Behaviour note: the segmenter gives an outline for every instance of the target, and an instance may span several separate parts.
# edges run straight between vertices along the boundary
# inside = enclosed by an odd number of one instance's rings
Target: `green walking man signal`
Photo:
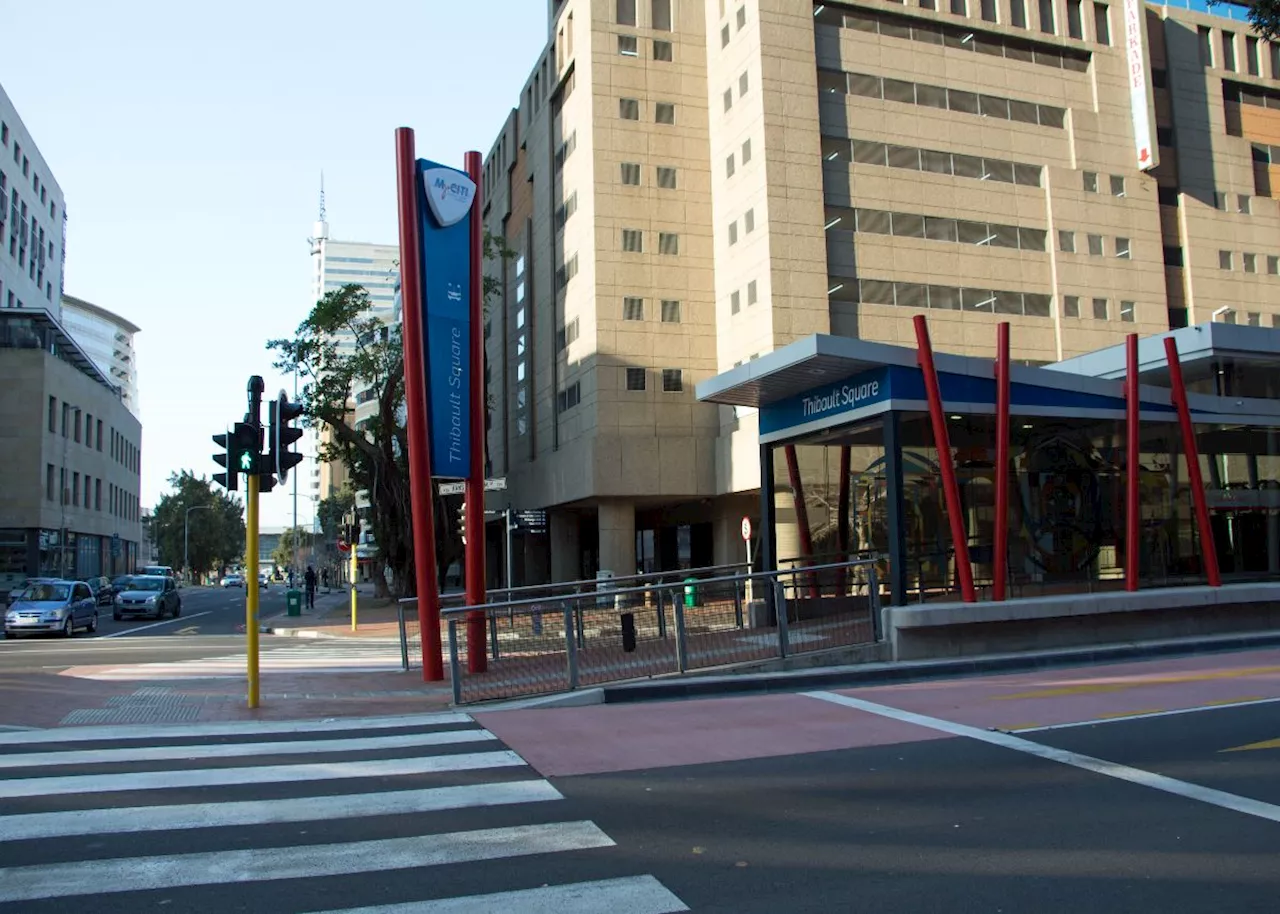
[[[238,422],[224,434],[212,436],[214,442],[222,451],[213,455],[214,462],[224,468],[226,472],[214,474],[213,481],[229,491],[237,491],[239,475],[251,475],[259,460],[260,444],[260,435],[258,429],[244,422]]]

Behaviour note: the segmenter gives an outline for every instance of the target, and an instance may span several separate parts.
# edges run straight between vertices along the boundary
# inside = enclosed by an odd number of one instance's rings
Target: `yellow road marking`
[[[1116,719],[1134,716],[1156,714],[1162,713],[1167,709],[1143,709],[1145,710],[1130,711],[1110,712],[1097,715],[1097,719]]]
[[[1244,745],[1222,750],[1222,752],[1232,752],[1271,749],[1280,748],[1280,738]]]
[[[1118,682],[1090,682],[994,696],[993,700],[1007,700],[1064,697],[1080,695],[1110,693],[1148,686],[1199,682],[1243,678],[1251,676],[1280,673],[1280,665],[1232,670],[1221,670],[1212,672],[1126,680]]]
[[[1209,707],[1223,705],[1227,705],[1242,704],[1252,702],[1265,701],[1265,696],[1248,696],[1248,697],[1229,699],[1223,699],[1205,702],[1200,705],[1202,707]]]
[[[995,728],[1003,732],[1016,732],[1020,730],[1033,729],[1040,727],[1039,723],[1023,723],[1015,725],[1011,725]]]

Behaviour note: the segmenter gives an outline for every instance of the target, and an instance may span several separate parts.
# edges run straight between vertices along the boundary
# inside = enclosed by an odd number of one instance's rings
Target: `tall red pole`
[[[1215,587],[1221,586],[1220,572],[1199,461],[1198,448],[1190,415],[1176,341],[1172,336],[1167,336],[1164,342],[1169,367],[1172,398],[1178,414],[1184,453],[1188,469],[1188,483],[1190,488],[1200,536],[1202,553],[1208,585]]]
[[[811,532],[796,451],[794,445],[785,445],[784,450],[794,502],[803,565],[812,564],[813,549]],[[820,595],[816,579],[809,575],[810,598],[817,599]]]
[[[935,444],[938,454],[949,523],[955,549],[957,571],[963,602],[972,602],[976,600],[965,525],[941,395],[925,315],[915,315],[914,322],[918,345],[918,363],[921,368],[928,401]]]
[[[412,128],[397,128],[396,135],[398,207],[402,320],[411,507],[418,613],[424,681],[444,680],[437,583],[435,572],[435,530],[427,414],[423,322],[423,279],[421,273],[421,244],[417,193],[415,140]]]
[[[838,496],[837,542],[841,562],[849,561],[850,539],[850,492],[851,448],[846,445],[840,448],[839,470],[840,476]],[[843,596],[845,593],[846,571],[842,567],[837,573],[837,594]]]
[[[1002,322],[998,325],[997,342],[997,357],[995,365],[996,390],[996,457],[995,480],[995,515],[993,573],[993,598],[996,602],[1005,600],[1008,556],[1008,534],[1009,518],[1008,511],[1010,424],[1010,323]]]
[[[470,151],[465,156],[465,169],[475,186],[471,215],[470,278],[470,435],[471,445],[469,475],[465,483],[466,527],[471,533],[465,547],[465,589],[468,606],[480,606],[486,602],[485,519],[484,509],[485,451],[486,431],[485,427],[483,307],[483,228],[481,204],[482,194],[482,158],[480,152]],[[484,612],[468,612],[466,621],[468,670],[472,673],[483,673],[487,667],[487,653],[485,617]]]
[[[1138,343],[1137,334],[1129,334],[1126,339],[1126,359],[1127,367],[1125,385],[1126,413],[1126,506],[1125,529],[1125,591],[1135,591],[1139,590],[1140,508],[1140,422]]]

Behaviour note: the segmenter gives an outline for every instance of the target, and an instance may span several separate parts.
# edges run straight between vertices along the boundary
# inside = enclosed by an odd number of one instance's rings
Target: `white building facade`
[[[62,298],[62,325],[109,379],[120,387],[122,402],[136,416],[140,416],[136,349],[133,336],[141,329],[124,318],[95,304],[65,294]]]

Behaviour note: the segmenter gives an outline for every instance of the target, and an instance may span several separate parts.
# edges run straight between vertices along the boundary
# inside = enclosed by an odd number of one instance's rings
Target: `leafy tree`
[[[170,476],[169,484],[174,491],[163,495],[156,507],[152,526],[161,563],[199,575],[218,570],[237,561],[243,553],[246,541],[242,504],[214,487],[209,480],[185,470]],[[190,568],[183,568],[184,544],[184,524],[187,532],[187,552]]]
[[[1249,5],[1249,21],[1262,37],[1273,42],[1280,41],[1280,0],[1253,0]],[[1227,0],[1210,0],[1211,5],[1217,5],[1227,2]]]
[[[322,533],[326,541],[335,539],[340,535],[342,527],[345,521],[354,511],[355,503],[355,496],[348,487],[341,492],[320,500],[317,505],[317,516]]]
[[[271,555],[272,562],[280,569],[287,570],[292,566],[296,543],[301,568],[297,570],[302,571],[311,560],[310,553],[313,546],[314,536],[311,530],[301,527],[292,527],[285,529]]]

